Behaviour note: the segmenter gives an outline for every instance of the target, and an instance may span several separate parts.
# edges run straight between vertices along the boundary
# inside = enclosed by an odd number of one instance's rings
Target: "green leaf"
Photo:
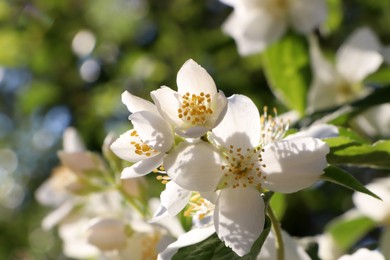
[[[330,147],[330,152],[327,157],[329,164],[350,165],[359,166],[382,169],[390,169],[390,140],[380,140],[373,144],[364,144],[360,143],[355,140],[350,139],[346,137],[337,137],[324,140]]]
[[[272,197],[270,201],[270,205],[276,216],[279,221],[281,221],[283,217],[287,207],[286,196],[285,194],[279,193],[275,193]]]
[[[325,173],[321,176],[321,179],[332,182],[339,185],[343,186],[352,190],[361,192],[381,200],[381,198],[369,190],[362,184],[351,175],[343,170],[334,166],[329,166],[325,169]]]
[[[255,260],[260,251],[262,246],[270,231],[271,227],[271,221],[267,216],[263,232],[259,237],[254,243],[251,249],[250,253],[242,257],[240,257],[236,254],[220,240],[216,234],[213,235],[203,241],[193,245],[179,249],[179,251],[174,255],[172,259],[175,260],[187,259],[188,260],[233,260],[240,259],[251,260]]]
[[[344,252],[350,248],[357,242],[369,231],[376,225],[375,221],[363,215],[356,212],[348,212],[340,217],[333,220],[325,227],[325,231],[331,235],[335,242],[338,248]]]
[[[326,22],[325,21],[324,27],[326,31],[326,33],[331,33],[337,30],[341,24],[343,19],[343,11],[342,4],[341,0],[327,0],[328,12],[329,13]]]
[[[310,67],[307,41],[304,37],[291,32],[284,37],[284,38],[270,46],[263,54],[263,64],[265,73],[268,83],[276,96],[289,108],[297,111],[303,114],[306,106],[306,95],[307,89],[310,83]]]

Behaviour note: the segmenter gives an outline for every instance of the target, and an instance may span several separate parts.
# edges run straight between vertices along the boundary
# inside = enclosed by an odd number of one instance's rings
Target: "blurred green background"
[[[125,90],[150,100],[149,92],[163,85],[176,88],[176,73],[187,59],[191,58],[207,69],[220,89],[228,96],[238,93],[250,96],[259,107],[265,105],[278,107],[281,113],[287,110],[274,98],[262,71],[261,54],[243,58],[238,55],[234,41],[223,33],[220,27],[232,9],[215,0],[53,0],[22,1],[18,0],[0,1],[0,259],[66,259],[61,253],[61,245],[54,231],[46,232],[41,229],[40,222],[49,210],[38,205],[34,198],[34,191],[49,175],[53,167],[59,163],[55,152],[61,148],[61,136],[64,129],[71,124],[79,130],[90,150],[99,151],[106,134],[111,131],[120,132],[129,126],[127,109],[120,103],[120,95]],[[324,225],[331,219],[351,207],[350,191],[328,184],[289,196],[287,212],[282,221],[282,226],[294,236],[314,235],[321,232]],[[369,1],[365,0],[354,1],[328,0],[330,15],[323,29],[325,48],[336,49],[352,30],[362,25],[368,25],[375,30],[383,43],[390,44],[390,0]]]

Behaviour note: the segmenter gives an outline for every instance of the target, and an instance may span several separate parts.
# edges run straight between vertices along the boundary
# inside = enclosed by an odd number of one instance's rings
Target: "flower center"
[[[273,111],[274,113],[274,118],[272,115],[268,115],[268,108],[265,106],[263,109],[263,115],[261,115],[260,120],[261,125],[260,126],[261,143],[263,146],[273,142],[278,141],[282,139],[286,133],[289,127],[289,121],[278,117],[276,108],[275,107]]]
[[[206,94],[202,92],[199,95],[187,93],[182,96],[181,102],[181,106],[178,110],[178,117],[184,121],[188,122],[192,125],[203,125],[213,113],[213,110],[210,108],[211,104],[211,98],[210,94]]]
[[[352,84],[348,82],[345,80],[341,81],[338,86],[339,94],[339,98],[338,102],[341,103],[347,102],[352,100],[357,97],[359,92],[360,92],[361,88],[359,84]]]
[[[135,151],[134,152],[139,155],[143,155],[149,157],[158,153],[159,152],[148,145],[142,142],[136,130],[133,130],[130,134],[133,139],[130,143],[134,148]]]
[[[266,11],[267,9],[268,11],[268,12],[276,17],[280,17],[285,15],[287,11],[288,5],[288,0],[269,0],[265,2]]]
[[[205,217],[212,216],[215,208],[215,205],[213,204],[209,201],[205,199],[197,192],[195,192],[191,197],[189,201],[189,205],[185,212],[184,211],[184,216],[189,217],[197,218],[199,220],[203,220]]]
[[[261,154],[264,150],[259,146],[252,149],[246,148],[245,155],[241,148],[236,148],[231,144],[224,158],[229,162],[225,165],[222,165],[221,168],[224,173],[219,185],[218,188],[225,188],[229,187],[232,188],[253,186],[261,190],[263,181],[266,179],[266,176],[262,174],[260,167],[266,167],[266,165],[262,163],[262,158]]]
[[[149,235],[142,239],[142,255],[141,259],[144,260],[152,260],[157,259],[157,256],[158,254],[156,250],[157,248],[157,246],[161,239],[161,235],[157,232],[152,233],[154,234]]]

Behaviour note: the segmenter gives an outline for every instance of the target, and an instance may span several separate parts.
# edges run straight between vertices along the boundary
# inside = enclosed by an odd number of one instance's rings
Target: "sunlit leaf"
[[[386,169],[390,169],[390,140],[381,140],[373,144],[362,144],[346,137],[337,137],[335,138],[330,138],[325,140],[330,147],[330,152],[327,157],[328,162],[332,164],[362,166],[366,167]]]
[[[272,44],[263,54],[263,63],[265,74],[269,84],[273,91],[288,108],[295,110],[303,114],[306,107],[306,95],[307,89],[310,83],[310,69],[308,49],[308,45],[306,39],[302,36],[292,33],[290,33],[276,43]]]
[[[333,166],[329,166],[324,170],[325,172],[321,177],[321,179],[332,182],[339,185],[343,186],[352,190],[361,192],[371,196],[375,198],[380,199],[378,196],[369,190],[362,184],[351,175],[343,170],[339,168]]]
[[[357,242],[369,231],[376,225],[375,221],[374,221],[367,217],[360,214],[347,214],[330,222],[325,229],[332,237],[335,241],[337,247],[343,251],[347,250]]]
[[[275,193],[270,201],[270,205],[276,216],[279,221],[282,220],[283,217],[287,207],[286,200],[286,195],[281,193]]]
[[[324,27],[326,31],[326,33],[330,33],[338,29],[341,24],[343,19],[343,15],[342,2],[341,0],[327,0],[328,12],[328,17],[324,25]]]

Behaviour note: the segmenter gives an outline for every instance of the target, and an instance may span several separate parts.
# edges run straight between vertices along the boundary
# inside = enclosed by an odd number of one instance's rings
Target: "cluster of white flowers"
[[[122,100],[132,114],[129,118],[135,128],[120,136],[111,146],[112,151],[120,157],[135,164],[124,169],[121,178],[129,178],[142,176],[156,170],[162,174],[159,178],[167,184],[166,189],[161,196],[161,205],[155,217],[160,218],[165,215],[176,215],[190,202],[190,214],[200,219],[211,217],[216,232],[221,240],[240,256],[247,254],[258,237],[262,234],[265,218],[265,205],[262,194],[267,191],[290,193],[309,187],[318,180],[327,164],[326,158],[329,148],[326,143],[307,134],[294,134],[284,138],[288,127],[288,121],[269,115],[266,107],[261,115],[253,102],[246,96],[236,95],[226,98],[222,92],[218,92],[213,80],[206,70],[192,60],[188,60],[179,71],[177,77],[178,92],[164,86],[150,94],[155,104],[134,96],[127,92],[123,93]],[[335,131],[324,125],[320,131]],[[195,198],[190,196],[195,193],[199,194]]]

